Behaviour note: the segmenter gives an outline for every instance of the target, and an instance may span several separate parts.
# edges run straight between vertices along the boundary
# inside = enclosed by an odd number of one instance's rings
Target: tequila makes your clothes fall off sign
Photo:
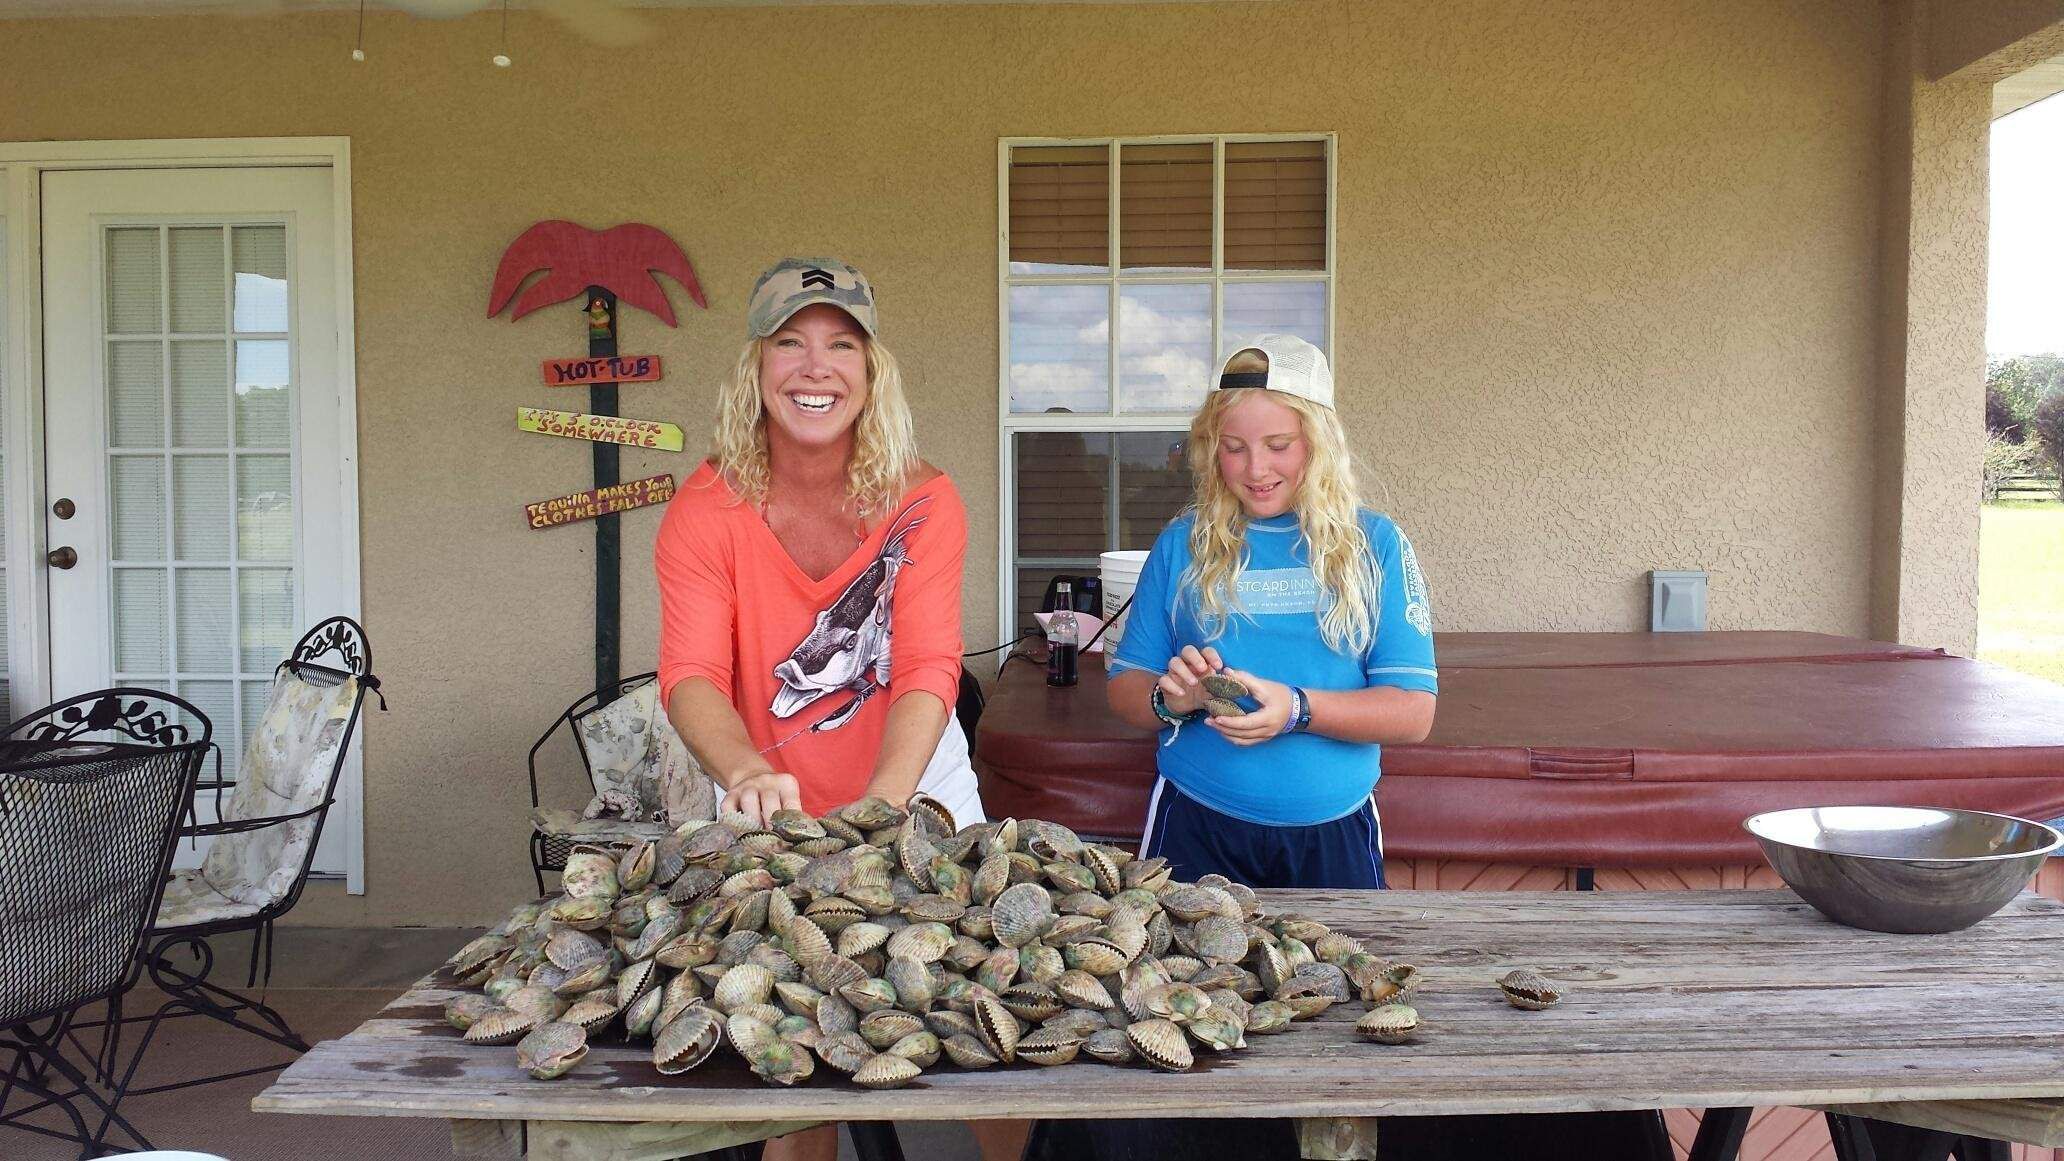
[[[549,528],[644,506],[663,503],[671,499],[677,487],[671,473],[656,476],[527,504],[524,508],[527,522],[534,529]]]
[[[517,407],[517,427],[524,431],[586,440],[677,452],[683,449],[683,434],[677,425],[665,422],[549,410],[527,407]]]

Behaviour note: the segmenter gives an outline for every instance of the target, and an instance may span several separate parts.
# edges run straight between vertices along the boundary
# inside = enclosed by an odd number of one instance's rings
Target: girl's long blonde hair
[[[1331,409],[1283,392],[1268,396],[1297,413],[1310,454],[1292,504],[1307,548],[1308,562],[1319,590],[1321,635],[1331,650],[1351,654],[1363,652],[1374,639],[1380,610],[1381,575],[1359,518],[1360,499],[1350,450],[1338,415]],[[1181,589],[1196,593],[1202,621],[1216,637],[1229,616],[1245,613],[1232,583],[1246,564],[1247,515],[1218,468],[1218,444],[1229,412],[1252,395],[1252,390],[1213,390],[1192,423],[1186,452],[1194,488],[1191,558]],[[1234,373],[1265,371],[1268,361],[1259,351],[1240,351],[1224,368]]]
[[[900,500],[919,463],[911,415],[903,389],[899,366],[893,354],[878,339],[864,341],[869,394],[855,423],[853,445],[847,468],[847,494],[855,503],[863,519],[886,515]],[[766,417],[759,371],[765,339],[756,338],[746,344],[730,376],[720,388],[712,457],[718,470],[744,502],[758,506],[766,500],[770,478]]]

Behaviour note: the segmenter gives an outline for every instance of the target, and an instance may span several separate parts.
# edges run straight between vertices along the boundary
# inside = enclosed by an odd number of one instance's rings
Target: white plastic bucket
[[[1149,553],[1144,550],[1107,551],[1100,555],[1100,577],[1103,605],[1107,618],[1132,597],[1142,567]],[[1118,616],[1110,625],[1104,636],[1104,643],[1108,648],[1116,646],[1121,638],[1128,614]]]

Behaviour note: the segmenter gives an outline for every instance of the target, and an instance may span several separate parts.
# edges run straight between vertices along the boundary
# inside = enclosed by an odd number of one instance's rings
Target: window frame
[[[1140,432],[1187,433],[1190,415],[1178,413],[1126,413],[1121,406],[1119,307],[1121,289],[1129,285],[1205,284],[1212,288],[1211,329],[1214,354],[1223,339],[1223,287],[1229,284],[1311,282],[1326,286],[1326,353],[1337,374],[1338,230],[1337,194],[1338,138],[1333,132],[1287,132],[1068,137],[1002,137],[998,144],[997,196],[998,356],[998,491],[997,620],[999,644],[1016,638],[1017,572],[1020,567],[1063,568],[1070,564],[1059,558],[1019,558],[1016,553],[1017,530],[1015,436],[1022,432],[1056,431],[1119,435]],[[1325,158],[1325,263],[1322,271],[1225,271],[1224,261],[1226,145],[1239,143],[1323,141]],[[1107,354],[1108,410],[1102,412],[1014,414],[1011,408],[1010,363],[1010,300],[1012,287],[1031,285],[1107,285],[1110,332]],[[1100,274],[1013,274],[1010,269],[1010,201],[1012,152],[1019,147],[1077,147],[1102,145],[1109,150],[1107,270]],[[1122,176],[1120,149],[1123,145],[1208,144],[1212,146],[1212,260],[1208,272],[1124,272],[1120,263]],[[1117,476],[1121,463],[1114,440],[1106,526],[1114,536],[1119,525]]]

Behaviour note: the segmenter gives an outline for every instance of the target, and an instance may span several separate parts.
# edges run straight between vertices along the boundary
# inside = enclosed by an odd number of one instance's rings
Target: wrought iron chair
[[[276,670],[266,708],[250,739],[232,794],[217,810],[218,821],[186,827],[181,833],[212,839],[201,868],[172,872],[148,933],[144,967],[168,998],[152,1016],[120,1082],[127,1089],[162,1022],[171,1015],[205,1015],[297,1052],[309,1047],[282,1015],[261,1000],[210,981],[215,955],[208,937],[249,930],[253,940],[246,988],[271,979],[274,922],[294,907],[304,887],[366,695],[379,690],[364,629],[347,617],[332,617],[308,631]],[[266,1072],[286,1066],[283,1062],[131,1090],[140,1095]],[[192,953],[197,966],[189,971],[173,962],[180,948]]]
[[[539,895],[545,893],[544,873],[563,869],[568,855],[576,845],[624,846],[640,840],[658,840],[683,820],[715,817],[716,788],[701,771],[658,705],[658,685],[654,671],[622,679],[581,697],[568,707],[534,743],[528,755],[532,831],[529,849]],[[584,811],[543,807],[539,787],[540,755],[560,731],[566,730],[594,793]]]
[[[61,1050],[79,1010],[103,1001],[116,1014],[123,991],[131,984],[146,927],[159,904],[182,816],[197,783],[213,729],[205,715],[181,699],[150,690],[122,687],[68,699],[14,722],[0,739],[0,1053],[12,1056],[0,1086],[0,1124],[79,1143],[90,1157],[100,1152],[110,1128],[117,1126],[143,1150],[152,1145],[117,1110],[126,1092],[120,1084],[103,1096]],[[75,1130],[71,1135],[23,1119],[51,1107],[62,1111]],[[75,1100],[89,1101],[100,1120],[90,1132]],[[104,1046],[112,1053],[116,1024],[111,1017]],[[16,1092],[32,1098],[10,1112],[7,1107]]]

